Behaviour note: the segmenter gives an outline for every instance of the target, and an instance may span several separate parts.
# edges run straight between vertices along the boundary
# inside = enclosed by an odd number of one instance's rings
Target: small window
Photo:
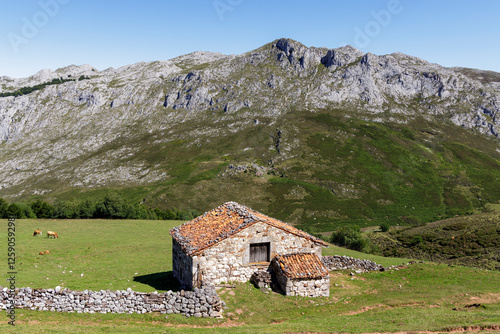
[[[250,244],[250,263],[261,262],[269,262],[270,260],[270,243],[268,242],[266,243],[260,243]]]

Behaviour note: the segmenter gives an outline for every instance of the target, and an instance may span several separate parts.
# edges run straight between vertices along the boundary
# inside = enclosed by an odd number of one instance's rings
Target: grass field
[[[57,313],[16,309],[16,328],[9,326],[4,312],[0,312],[0,331],[22,333],[73,333],[77,332],[96,333],[111,332],[134,333],[268,333],[299,332],[341,332],[356,333],[430,331],[443,332],[447,331],[480,330],[493,333],[500,330],[500,272],[453,266],[419,263],[396,270],[369,273],[350,276],[348,272],[331,272],[331,297],[311,299],[296,297],[287,297],[273,293],[265,294],[248,283],[223,288],[218,292],[227,305],[223,319],[198,319],[175,315],[167,317],[160,314],[130,315]],[[177,288],[171,279],[171,240],[168,230],[182,222],[177,221],[95,220],[70,220],[60,221],[38,220],[16,221],[16,283],[17,287],[52,288],[58,285],[76,290],[125,289],[129,287],[137,291],[149,292]],[[331,246],[323,251],[325,255],[348,255],[372,260],[385,266],[401,264],[407,260],[369,255]],[[7,224],[4,219],[0,232],[2,254],[7,254]],[[48,229],[59,233],[60,239],[47,239],[44,232]],[[4,278],[8,272],[6,255],[0,265]],[[44,231],[43,238],[31,236],[36,227]],[[37,254],[48,249],[51,254],[42,256]]]

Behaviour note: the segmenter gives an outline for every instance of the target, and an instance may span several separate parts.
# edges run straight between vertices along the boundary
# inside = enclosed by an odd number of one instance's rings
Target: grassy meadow
[[[500,272],[457,266],[439,265],[432,263],[419,263],[401,267],[397,270],[350,275],[350,271],[331,272],[331,297],[313,299],[297,297],[288,297],[274,293],[264,293],[247,283],[221,288],[218,293],[227,304],[223,319],[207,319],[187,318],[181,315],[143,314],[85,314],[45,312],[16,309],[16,327],[9,326],[4,312],[0,312],[0,331],[22,333],[73,333],[77,332],[96,333],[111,332],[134,333],[252,333],[329,332],[356,333],[426,331],[444,332],[470,330],[494,333],[500,329]],[[178,288],[171,278],[171,240],[169,229],[181,223],[179,221],[96,220],[21,220],[16,222],[16,287],[53,288],[58,285],[76,290],[114,290],[131,288],[141,292],[162,291]],[[383,257],[359,253],[334,246],[324,249],[324,255],[345,255],[372,260],[385,266],[399,265],[409,261],[404,259]],[[1,252],[7,254],[7,221],[3,220],[0,232]],[[3,277],[1,285],[6,285],[7,255],[0,262]],[[59,232],[60,239],[46,239],[46,230]],[[32,237],[33,229],[42,228],[43,237]],[[48,255],[37,255],[44,250],[50,251]]]

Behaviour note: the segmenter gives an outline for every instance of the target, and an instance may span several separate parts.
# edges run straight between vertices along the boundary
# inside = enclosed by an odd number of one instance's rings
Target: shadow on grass
[[[146,275],[136,276],[133,279],[133,281],[148,285],[152,287],[156,290],[161,290],[166,291],[170,290],[175,292],[176,291],[180,291],[180,285],[178,281],[173,277],[173,271],[169,271],[167,272],[162,272],[154,273]]]

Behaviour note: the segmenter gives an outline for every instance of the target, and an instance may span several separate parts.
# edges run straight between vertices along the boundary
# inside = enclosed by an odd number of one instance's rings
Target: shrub
[[[390,225],[387,223],[382,223],[380,226],[380,231],[383,232],[388,232],[390,228]]]
[[[334,244],[351,249],[359,251],[364,251],[367,245],[367,240],[362,237],[360,229],[358,226],[349,226],[347,227],[342,227],[336,231],[332,233],[330,241]]]
[[[410,246],[416,246],[423,243],[423,239],[422,236],[418,235],[414,236],[413,237],[410,241]]]

